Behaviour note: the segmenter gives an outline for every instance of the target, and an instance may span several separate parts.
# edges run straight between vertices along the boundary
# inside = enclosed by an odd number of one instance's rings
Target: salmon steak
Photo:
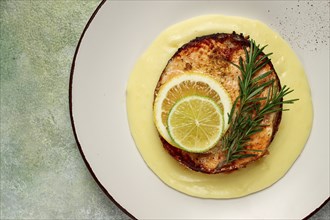
[[[242,75],[241,71],[234,64],[239,65],[240,58],[245,60],[245,49],[249,52],[250,42],[249,37],[234,33],[219,33],[198,37],[182,46],[171,58],[162,72],[154,92],[154,97],[156,98],[160,88],[173,77],[182,74],[196,73],[205,74],[219,82],[228,93],[233,104],[240,94],[239,79]],[[181,164],[192,170],[208,174],[223,173],[228,173],[244,167],[248,164],[261,158],[268,154],[268,148],[272,141],[278,129],[281,119],[282,112],[280,111],[265,115],[261,123],[262,127],[261,131],[252,135],[245,146],[246,152],[253,152],[253,156],[245,157],[227,162],[226,157],[227,153],[223,148],[222,138],[212,149],[202,153],[196,153],[188,152],[173,146],[160,136],[161,141],[163,146],[170,155]],[[281,90],[281,87],[279,79],[271,62],[270,61],[255,74],[258,75],[271,71],[271,73],[261,80],[261,83],[274,80],[273,89]],[[267,97],[271,88],[269,85],[260,93],[259,97]],[[237,102],[235,108],[239,107],[239,102]],[[264,104],[261,99],[260,106]]]

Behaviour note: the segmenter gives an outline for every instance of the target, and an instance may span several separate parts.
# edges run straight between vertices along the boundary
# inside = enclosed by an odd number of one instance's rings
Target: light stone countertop
[[[0,67],[1,79],[0,83],[1,105],[0,109],[1,131],[1,194],[0,219],[131,219],[120,210],[101,190],[87,169],[80,154],[72,132],[69,110],[69,82],[71,66],[77,43],[86,24],[93,12],[99,4],[99,0],[0,0]],[[309,219],[330,219],[330,206],[329,201],[323,208]],[[327,33],[329,39],[329,27]]]

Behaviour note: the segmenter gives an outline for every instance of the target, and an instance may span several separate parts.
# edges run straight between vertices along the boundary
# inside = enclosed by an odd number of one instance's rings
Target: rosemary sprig
[[[241,56],[238,64],[231,63],[238,68],[242,75],[238,78],[239,82],[240,94],[234,102],[231,112],[229,114],[229,121],[230,125],[226,135],[225,136],[222,141],[222,150],[227,153],[226,159],[225,163],[229,163],[237,159],[255,156],[254,152],[258,152],[258,150],[247,150],[246,147],[251,136],[261,131],[265,125],[261,124],[265,116],[271,113],[289,110],[281,108],[283,104],[292,104],[299,99],[284,100],[283,97],[294,91],[284,85],[279,91],[275,85],[275,80],[271,80],[264,82],[261,81],[271,74],[272,70],[266,72],[257,76],[255,74],[270,62],[269,56],[273,53],[263,54],[263,51],[266,46],[259,48],[260,45],[256,45],[255,41],[251,40],[250,43],[250,51],[244,48],[245,54],[245,61]],[[268,93],[266,97],[261,97],[260,94],[268,87]],[[261,106],[261,102],[265,103]]]

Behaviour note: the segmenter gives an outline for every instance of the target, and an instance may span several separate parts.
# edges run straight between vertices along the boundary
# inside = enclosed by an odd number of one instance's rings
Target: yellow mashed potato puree
[[[216,15],[206,15],[187,20],[170,27],[161,33],[138,60],[130,76],[127,87],[127,107],[130,130],[139,151],[149,168],[167,185],[179,191],[192,196],[203,198],[233,198],[245,196],[269,187],[285,175],[302,151],[309,136],[312,127],[313,113],[310,89],[304,70],[296,55],[290,47],[281,37],[262,22],[245,18]],[[270,58],[279,77],[282,85],[286,85],[295,91],[286,97],[286,99],[299,98],[293,105],[285,106],[291,110],[283,112],[279,129],[272,143],[269,147],[269,155],[243,168],[229,174],[205,174],[190,170],[182,165],[169,155],[163,147],[153,120],[153,105],[154,91],[160,76],[168,61],[181,46],[197,37],[215,33],[230,33],[234,32],[249,36],[262,46],[268,45],[265,49],[265,53],[273,52]]]

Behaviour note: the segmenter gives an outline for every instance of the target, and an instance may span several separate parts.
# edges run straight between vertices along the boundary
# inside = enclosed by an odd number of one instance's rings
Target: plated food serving
[[[168,28],[158,37],[137,62],[131,75],[127,87],[127,109],[131,132],[137,147],[146,163],[161,180],[172,188],[193,196],[205,198],[231,198],[244,196],[268,187],[284,176],[301,152],[310,132],[312,121],[312,106],[309,86],[303,69],[298,59],[287,43],[276,33],[259,21],[242,18],[217,15],[208,15],[187,20]],[[303,118],[304,124],[300,123]]]
[[[287,2],[283,3],[250,1],[239,4],[231,1],[211,1],[206,4],[202,1],[148,1],[144,2],[102,1],[86,26],[78,44],[72,66],[70,82],[70,110],[73,130],[82,158],[95,181],[111,200],[134,219],[201,219],[238,218],[300,219],[307,218],[329,198],[329,176],[328,119],[327,102],[329,93],[325,91],[329,88],[327,79],[329,53],[326,49],[329,44],[324,24],[328,23],[326,5],[320,2],[312,6],[306,2]],[[223,147],[204,141],[199,144],[204,149],[196,148],[182,136],[178,124],[182,124],[181,115],[190,127],[206,127],[203,121],[191,119],[184,109],[191,103],[195,106],[202,106],[204,111],[197,110],[203,118],[210,118],[214,132],[210,139],[218,143],[223,140],[231,129],[232,121],[226,112],[231,112],[235,100],[228,86],[195,66],[186,65],[182,72],[159,83],[169,63],[180,65],[172,59],[184,46],[204,37],[211,40],[212,36],[230,35],[234,33],[248,41],[241,51],[244,62],[244,49],[249,50],[251,42],[264,52],[270,61],[267,66],[272,65],[282,89],[285,85],[292,92],[284,96],[282,100],[300,99],[292,104],[282,104],[282,108],[290,110],[278,112],[282,117],[278,125],[268,129],[278,128],[264,155],[253,160],[239,168],[230,171],[213,172],[207,169],[201,170],[188,166],[171,154],[164,146],[162,139],[171,145],[173,149],[189,156],[207,154]],[[211,94],[187,94],[175,101],[168,114],[166,122],[171,121],[169,126],[165,124],[165,133],[158,128],[155,112],[156,99],[160,100],[165,89],[176,85],[181,81],[203,82],[203,88],[210,88]],[[239,63],[230,63],[229,67],[240,75]],[[199,140],[204,140],[209,134],[200,136]],[[269,77],[277,79],[273,72]],[[253,150],[253,155],[262,153]],[[221,162],[218,167],[226,167]],[[198,89],[200,93],[208,90]],[[209,166],[213,163],[202,163]]]

